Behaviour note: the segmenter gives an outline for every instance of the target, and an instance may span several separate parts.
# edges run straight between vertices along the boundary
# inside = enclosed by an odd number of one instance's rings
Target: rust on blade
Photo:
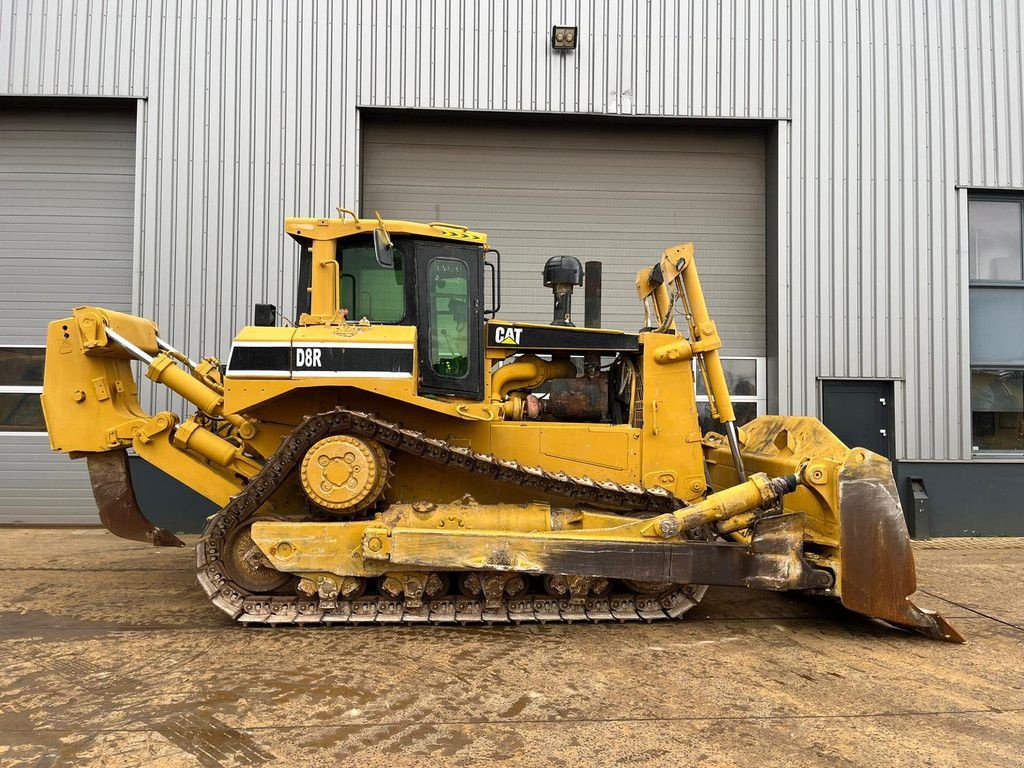
[[[108,452],[88,454],[87,461],[93,493],[102,523],[109,531],[122,538],[150,543],[156,546],[184,546],[183,542],[170,532],[151,523],[139,508],[130,477],[127,450],[117,450]]]
[[[954,642],[964,642],[962,637],[940,614],[917,607],[910,598],[916,590],[916,573],[911,543],[889,462],[860,448],[849,455],[839,475],[842,555],[841,602],[849,609],[934,638]]]

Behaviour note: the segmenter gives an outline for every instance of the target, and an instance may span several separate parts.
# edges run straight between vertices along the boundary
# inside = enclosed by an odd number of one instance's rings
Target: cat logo
[[[518,345],[521,337],[522,329],[518,328],[502,326],[495,326],[495,344]]]

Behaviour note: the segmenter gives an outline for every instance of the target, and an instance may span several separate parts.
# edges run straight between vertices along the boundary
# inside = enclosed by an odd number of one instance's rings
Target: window
[[[736,417],[737,426],[741,426],[766,413],[767,402],[766,383],[766,358],[757,358],[723,357],[721,359]],[[694,371],[699,422],[702,432],[724,432],[722,425],[711,416],[711,408],[704,381],[695,360],[693,366]]]
[[[427,272],[427,290],[430,334],[429,359],[431,367],[436,374],[449,378],[463,378],[468,374],[469,350],[469,336],[468,329],[470,298],[468,269],[463,261],[445,258],[435,258],[430,262]]]
[[[2,346],[0,350],[0,432],[33,433],[46,432],[40,400],[42,389],[45,348],[37,346]]]
[[[968,206],[971,396],[972,446],[975,453],[1018,453],[1024,451],[1024,197],[972,195]]]
[[[348,310],[348,319],[356,322],[365,317],[372,322],[389,323],[400,323],[405,315],[404,268],[402,254],[396,249],[394,267],[382,267],[377,263],[372,243],[367,244],[341,245],[339,255],[341,267],[341,307]]]

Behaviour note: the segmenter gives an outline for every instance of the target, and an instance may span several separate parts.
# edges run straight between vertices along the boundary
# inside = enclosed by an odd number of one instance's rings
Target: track
[[[678,509],[683,503],[666,491],[555,473],[457,447],[371,415],[339,408],[307,418],[288,438],[240,494],[211,518],[197,547],[197,579],[212,602],[234,619],[248,624],[431,623],[486,623],[568,621],[649,621],[679,617],[698,603],[707,587],[685,584],[657,594],[638,593],[617,582],[610,596],[560,600],[545,593],[505,599],[500,606],[489,605],[481,598],[447,596],[425,601],[417,607],[406,606],[403,599],[371,595],[350,600],[270,594],[251,594],[232,580],[222,558],[229,536],[240,527],[248,524],[275,490],[291,475],[309,447],[328,435],[347,433],[372,438],[389,448],[424,458],[441,465],[487,475],[495,480],[600,507],[653,515]]]

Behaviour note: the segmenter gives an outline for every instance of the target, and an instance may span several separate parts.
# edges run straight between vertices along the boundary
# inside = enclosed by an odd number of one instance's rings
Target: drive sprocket
[[[367,509],[379,499],[386,486],[389,468],[386,451],[375,439],[348,434],[326,436],[307,449],[300,466],[300,479],[303,490],[309,499],[321,508],[340,514],[353,514]]]

